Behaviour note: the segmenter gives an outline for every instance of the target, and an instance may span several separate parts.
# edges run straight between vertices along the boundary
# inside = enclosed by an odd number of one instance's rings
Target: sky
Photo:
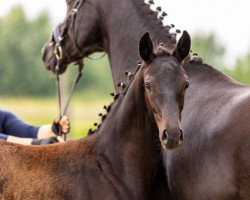
[[[226,47],[226,52],[225,63],[232,66],[235,62],[237,57],[243,57],[250,49],[250,0],[241,0],[237,1],[231,0],[155,0],[155,4],[158,6],[162,6],[163,10],[169,14],[165,19],[164,24],[175,24],[176,27],[181,30],[187,30],[192,35],[199,33],[200,34],[204,34],[214,32],[220,43]],[[0,17],[6,15],[12,7],[19,4],[23,6],[28,17],[31,19],[37,16],[43,10],[48,9],[51,17],[53,26],[60,22],[64,19],[66,12],[66,5],[65,0],[0,0]]]

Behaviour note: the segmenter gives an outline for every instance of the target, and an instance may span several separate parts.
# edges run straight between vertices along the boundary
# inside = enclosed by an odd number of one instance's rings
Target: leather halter
[[[81,48],[78,45],[76,39],[74,35],[74,28],[75,20],[76,16],[84,1],[85,0],[76,0],[70,13],[64,21],[65,22],[58,24],[52,33],[52,34],[50,42],[50,46],[54,46],[54,53],[57,60],[61,60],[63,56],[63,53],[68,58],[74,62],[75,60],[76,62],[80,59],[73,59],[70,55],[66,50],[62,48],[61,44],[65,39],[65,35],[68,30],[68,32],[69,33],[70,30],[72,32],[72,36],[69,34],[68,33],[69,38],[73,43],[75,48],[81,57],[83,57]],[[61,63],[57,63],[60,65],[58,66],[59,68]]]

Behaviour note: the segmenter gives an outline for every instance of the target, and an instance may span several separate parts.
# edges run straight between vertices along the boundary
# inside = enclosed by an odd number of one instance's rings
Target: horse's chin
[[[56,58],[53,56],[49,57],[44,57],[43,60],[44,65],[48,71],[50,71],[54,73],[56,72],[56,68],[57,64]],[[68,65],[61,64],[59,68],[59,74],[63,74],[66,70]]]

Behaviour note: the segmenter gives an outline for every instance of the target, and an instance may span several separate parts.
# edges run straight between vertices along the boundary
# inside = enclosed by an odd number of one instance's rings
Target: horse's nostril
[[[167,140],[168,138],[166,128],[163,132],[162,136],[162,140]]]
[[[183,141],[183,133],[181,129],[180,130],[180,140]]]

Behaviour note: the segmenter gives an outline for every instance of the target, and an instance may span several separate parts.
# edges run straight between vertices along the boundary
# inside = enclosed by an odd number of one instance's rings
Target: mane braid
[[[149,10],[148,14],[156,15],[157,22],[166,33],[166,37],[168,37],[172,43],[170,47],[171,49],[172,47],[172,45],[176,45],[177,43],[177,34],[180,34],[182,32],[181,29],[177,29],[176,27],[175,33],[170,33],[170,30],[173,28],[175,28],[175,25],[173,24],[168,25],[164,26],[163,23],[164,18],[165,16],[166,18],[167,14],[164,10],[163,12],[160,6],[156,7],[156,11],[153,11],[150,7],[150,5],[154,4],[154,2],[153,0],[149,0],[149,4],[146,3],[145,0],[143,0],[143,10],[146,7],[147,10]],[[158,19],[158,13],[159,13],[162,12],[161,16]],[[141,11],[140,9],[138,12]],[[199,61],[200,63],[200,60]]]
[[[170,26],[164,26],[162,22],[162,19],[164,18],[158,18],[159,8],[160,7],[157,7],[158,11],[154,11],[149,7],[151,6],[144,1],[144,0],[140,3],[135,2],[137,1],[131,0],[130,0],[132,4],[137,4],[135,7],[137,11],[137,13],[139,13],[141,17],[141,18],[145,18],[145,15],[140,14],[142,13],[147,13],[147,15],[151,17],[151,18],[148,24],[153,23],[157,25],[157,27],[153,29],[159,29],[164,30],[164,33],[160,32],[165,35],[163,36],[167,38],[168,38],[167,43],[167,44],[170,48],[175,47],[175,46],[177,42],[176,37],[176,33],[173,33],[175,34],[169,32],[171,28],[175,27],[174,26],[173,24]],[[163,17],[167,16],[166,12],[163,11],[162,14]],[[178,30],[177,33],[180,33],[180,30]]]
[[[133,74],[132,72],[133,76],[129,79],[128,78],[128,83],[124,85],[126,85],[126,86],[121,92],[122,95],[125,96],[127,92],[129,87],[133,81],[137,73],[142,66],[142,61],[138,61],[137,63],[137,67],[135,71],[134,72]]]

